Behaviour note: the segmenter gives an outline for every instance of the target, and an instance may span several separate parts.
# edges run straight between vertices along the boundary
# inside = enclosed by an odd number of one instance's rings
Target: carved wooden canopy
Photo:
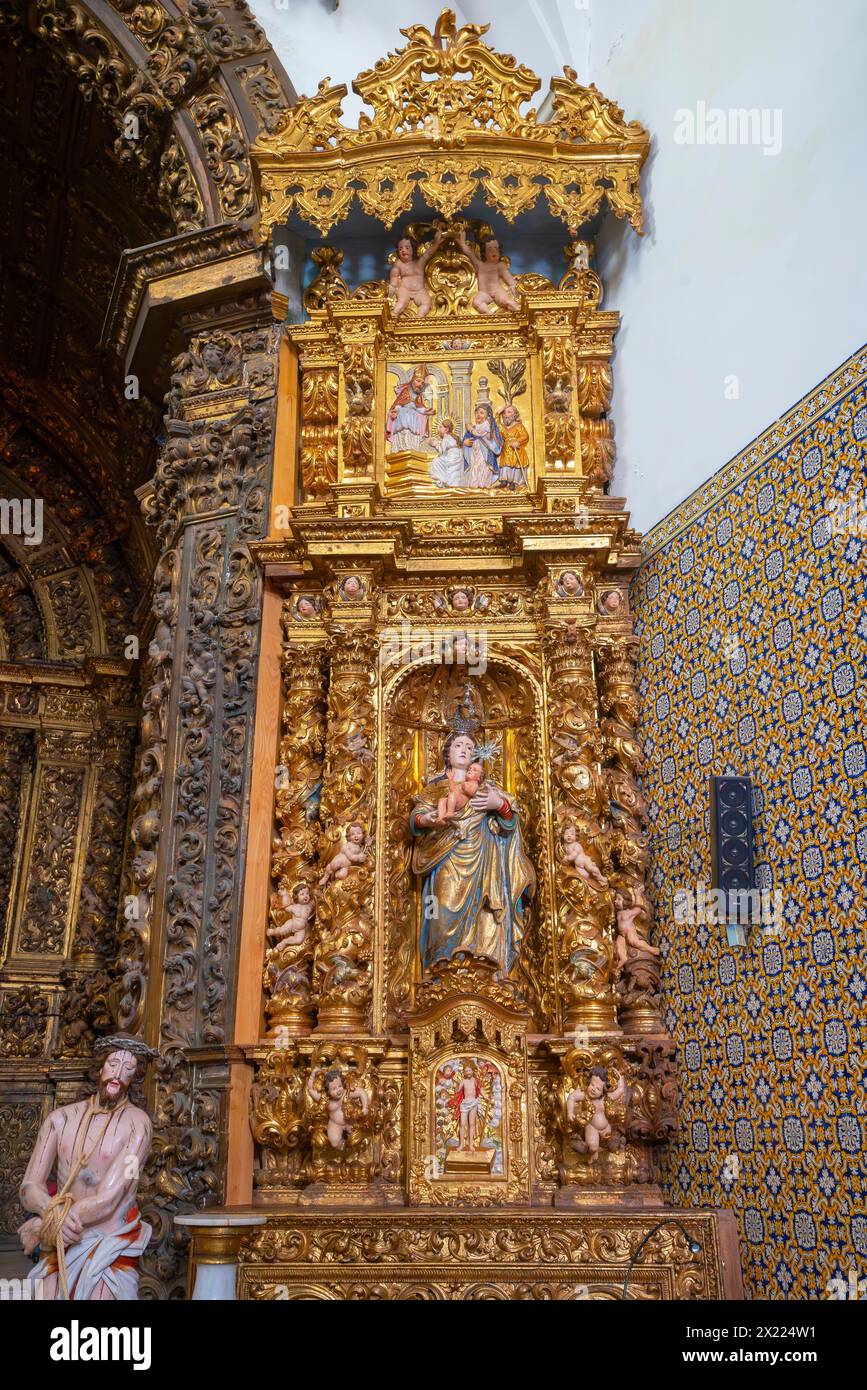
[[[347,215],[356,199],[363,211],[389,226],[410,207],[417,188],[429,206],[448,218],[466,206],[478,189],[511,221],[533,207],[543,192],[551,213],[571,226],[586,222],[604,203],[641,233],[640,170],[649,150],[649,133],[637,122],[625,123],[622,110],[594,87],[580,86],[572,68],[550,82],[549,116],[522,109],[541,84],[538,76],[510,55],[495,52],[481,38],[490,26],[469,24],[457,29],[453,11],[445,9],[432,32],[420,24],[401,30],[410,43],[357,77],[351,86],[371,109],[352,129],[341,124],[342,103],[348,88],[323,80],[315,96],[301,98],[270,132],[260,136],[251,151],[260,183],[263,230],[267,233],[293,211],[324,235]]]

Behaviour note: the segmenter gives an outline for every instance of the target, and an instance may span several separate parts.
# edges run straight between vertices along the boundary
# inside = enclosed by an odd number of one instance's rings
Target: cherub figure
[[[561,842],[564,859],[571,865],[582,880],[603,888],[607,886],[607,881],[599,868],[594,861],[586,852],[578,839],[576,828],[570,825],[565,827],[561,834]]]
[[[626,964],[630,948],[656,956],[660,954],[659,949],[641,936],[636,927],[636,919],[646,915],[646,908],[640,903],[628,908],[623,894],[616,894],[615,899],[615,906],[617,910],[617,933],[615,946],[618,963],[622,966]]]
[[[442,238],[442,230],[437,228],[433,242],[426,252],[419,256],[415,242],[406,233],[399,238],[396,247],[397,259],[390,272],[388,294],[393,301],[392,316],[397,319],[411,302],[417,306],[419,318],[424,317],[431,311],[431,299],[425,283],[424,269],[431,257],[438,248]]]
[[[326,1133],[329,1144],[335,1149],[342,1150],[351,1136],[355,1125],[370,1113],[370,1094],[360,1085],[348,1090],[343,1073],[338,1067],[317,1066],[312,1070],[308,1082],[308,1093],[314,1102],[325,1102],[327,1113]],[[317,1085],[318,1079],[324,1073],[323,1085]]]
[[[584,587],[578,575],[572,570],[564,570],[560,576],[556,588],[557,595],[567,598],[580,598],[584,592]]]
[[[327,865],[319,881],[320,887],[324,887],[332,877],[338,879],[346,879],[351,868],[361,864],[367,854],[367,836],[365,828],[359,821],[347,825],[339,848]]]
[[[278,889],[271,899],[271,909],[272,923],[267,930],[268,937],[276,943],[284,943],[290,945],[302,945],[306,939],[309,929],[310,919],[315,908],[308,883],[301,883],[290,892],[285,886]]]
[[[613,1136],[612,1124],[606,1109],[608,1104],[617,1104],[626,1100],[627,1092],[625,1077],[621,1074],[613,1088],[609,1084],[608,1072],[605,1067],[592,1067],[588,1075],[586,1091],[578,1084],[566,1096],[567,1119],[571,1125],[583,1123],[583,1142],[591,1156],[596,1156],[603,1140],[610,1140]]]
[[[478,290],[471,303],[480,313],[491,314],[495,312],[497,307],[518,311],[521,305],[516,296],[517,284],[502,260],[500,244],[496,236],[485,237],[481,245],[481,260],[471,249],[463,233],[459,233],[457,239],[459,247],[472,263],[478,277]]]

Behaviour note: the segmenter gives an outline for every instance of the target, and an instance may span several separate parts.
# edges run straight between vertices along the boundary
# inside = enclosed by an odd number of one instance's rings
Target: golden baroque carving
[[[386,1134],[379,1138],[379,1087],[373,1058],[363,1044],[335,1041],[318,1041],[302,1050],[288,1041],[269,1053],[258,1066],[251,1098],[250,1119],[252,1134],[262,1153],[262,1166],[257,1173],[256,1186],[265,1199],[278,1198],[312,1185],[311,1200],[324,1194],[361,1197],[385,1165],[392,1180],[399,1169],[399,1153],[396,1159],[394,1149],[399,1148],[401,1096],[390,1081],[384,1115]],[[384,1165],[376,1151],[386,1154]]]
[[[343,457],[345,469],[352,474],[364,474],[371,468],[373,460],[373,403],[375,360],[373,343],[366,342],[348,345],[344,360],[345,420],[343,427]]]
[[[311,258],[318,269],[317,275],[305,291],[303,298],[304,307],[311,315],[324,310],[328,302],[339,302],[349,298],[349,289],[339,273],[344,257],[344,251],[327,245],[311,249]]]
[[[557,1119],[562,1142],[560,1176],[564,1184],[604,1186],[649,1181],[651,1172],[648,1156],[638,1147],[627,1143],[628,1121],[627,1115],[634,1078],[633,1068],[618,1045],[573,1048],[562,1058]]]
[[[262,1152],[262,1165],[255,1174],[256,1189],[261,1192],[278,1191],[301,1186],[305,1180],[306,1147],[309,1142],[309,1122],[307,1112],[305,1066],[297,1051],[286,1045],[273,1050],[258,1068],[251,1096],[250,1123],[253,1137]]]
[[[619,990],[623,1024],[636,1032],[665,1032],[660,1015],[660,951],[648,940],[654,917],[645,886],[649,855],[646,831],[646,806],[637,780],[644,766],[635,728],[638,715],[638,700],[635,685],[635,639],[629,631],[615,633],[598,639],[596,646],[604,762],[603,774],[611,806],[612,822],[609,839],[613,864],[612,884],[615,891],[617,960],[620,971]],[[627,609],[626,600],[616,589],[608,592],[621,597],[620,611]]]
[[[497,53],[482,40],[489,25],[457,25],[453,11],[443,10],[432,32],[419,23],[401,31],[410,42],[357,77],[352,86],[367,106],[354,130],[341,123],[342,102],[348,89],[324,79],[313,98],[302,97],[252,149],[262,186],[266,232],[294,209],[324,235],[347,214],[354,199],[388,226],[411,204],[416,183],[423,181],[425,202],[447,218],[469,203],[478,188],[511,220],[534,205],[543,186],[550,209],[570,226],[592,217],[604,202],[641,232],[640,170],[649,149],[649,136],[638,123],[624,124],[621,110],[592,87],[580,86],[571,68],[553,82],[554,120],[539,122],[535,109],[523,109],[540,85],[539,77],[510,55]],[[510,143],[508,156],[501,150],[504,137]]]
[[[573,410],[574,388],[574,350],[571,338],[564,336],[544,338],[542,345],[542,358],[545,413],[544,417],[546,462],[550,468],[555,461],[575,460],[576,422]]]
[[[630,1280],[629,1296],[657,1299],[702,1299],[732,1296],[723,1282],[719,1220],[713,1212],[690,1212],[687,1217],[688,1237],[671,1221],[650,1234],[670,1209],[658,1208],[643,1212],[514,1214],[474,1212],[468,1217],[452,1211],[444,1223],[442,1211],[394,1213],[295,1213],[277,1218],[244,1239],[241,1252],[241,1297],[338,1299],[423,1298],[442,1300],[493,1298],[620,1298],[627,1269],[648,1236]]]
[[[313,1005],[311,975],[313,952],[313,915],[317,873],[320,795],[325,744],[325,718],[326,710],[324,653],[319,649],[287,643],[283,646],[282,667],[286,693],[282,719],[283,730],[276,773],[275,819],[276,823],[271,870],[277,888],[271,899],[264,978],[267,997],[266,1010],[270,1035],[309,1032]],[[284,616],[284,627],[292,622],[291,613]]]
[[[580,415],[581,454],[583,471],[593,483],[601,487],[610,481],[615,455],[613,425],[607,417],[612,391],[612,372],[608,361],[592,361],[579,364],[577,372],[576,397]]]

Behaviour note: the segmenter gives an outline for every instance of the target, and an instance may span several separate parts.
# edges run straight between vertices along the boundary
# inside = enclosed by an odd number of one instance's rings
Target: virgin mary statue
[[[423,975],[459,950],[494,962],[504,976],[508,975],[521,950],[525,929],[525,908],[536,887],[536,874],[523,848],[518,811],[499,788],[490,781],[478,781],[480,750],[471,732],[455,731],[446,738],[443,749],[443,769],[421,790],[410,814],[413,871],[422,877],[422,916],[420,951]],[[468,780],[468,797],[459,794],[463,780]]]

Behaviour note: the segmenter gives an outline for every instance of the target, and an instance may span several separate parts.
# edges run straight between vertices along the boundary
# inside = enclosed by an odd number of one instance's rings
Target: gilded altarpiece
[[[660,964],[644,882],[647,862],[629,589],[640,547],[621,500],[612,497],[611,359],[619,315],[605,308],[584,227],[603,206],[641,229],[638,179],[649,136],[569,71],[553,82],[549,119],[522,110],[539,79],[444,11],[434,33],[414,25],[406,46],[353,84],[374,110],[353,131],[339,123],[343,89],[327,87],[295,107],[254,149],[267,229],[292,213],[335,241],[315,247],[304,321],[285,324],[298,370],[298,432],[281,443],[298,478],[297,500],[258,551],[268,584],[282,593],[282,719],[275,751],[271,891],[265,938],[261,1036],[243,1047],[256,1072],[249,1113],[255,1146],[254,1201],[269,1219],[242,1247],[241,1294],[256,1298],[617,1297],[635,1257],[630,1297],[717,1297],[737,1290],[737,1255],[723,1217],[666,1211],[654,1177],[653,1150],[674,1131],[677,1105],[674,1046],[659,1017]],[[563,276],[513,272],[476,201],[482,194],[495,217],[515,225],[541,197],[564,228]],[[383,224],[384,280],[351,285],[345,277],[337,229],[355,198]]]

